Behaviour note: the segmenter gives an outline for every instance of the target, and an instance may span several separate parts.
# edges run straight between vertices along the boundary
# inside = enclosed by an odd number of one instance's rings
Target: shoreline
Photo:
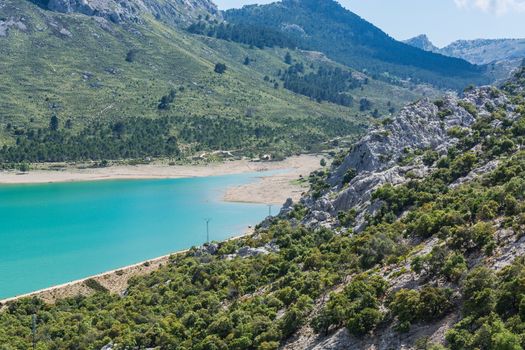
[[[76,168],[65,165],[59,168],[47,169],[42,168],[25,173],[10,171],[0,171],[0,185],[20,185],[99,181],[120,180],[169,179],[175,179],[229,175],[264,172],[268,171],[285,170],[285,172],[261,176],[252,183],[229,188],[224,192],[223,200],[228,202],[251,203],[281,205],[290,197],[295,201],[299,199],[305,187],[293,182],[301,177],[307,178],[309,174],[320,167],[321,155],[301,155],[287,158],[283,161],[261,162],[254,162],[247,160],[236,160],[204,165],[171,165],[164,163],[156,163],[145,165],[117,165],[104,168]]]
[[[17,175],[13,172],[0,172],[0,184],[39,184],[50,183],[129,179],[161,179],[215,176],[246,173],[252,173],[276,170],[287,170],[276,174],[261,176],[251,183],[227,188],[222,199],[227,202],[259,203],[280,206],[290,197],[296,202],[306,188],[304,183],[296,182],[300,177],[307,178],[311,172],[320,168],[319,162],[322,156],[318,155],[302,155],[288,158],[284,161],[255,163],[246,161],[232,161],[206,166],[177,166],[155,165],[119,167],[96,169],[69,169],[65,171],[51,171],[39,170],[30,177],[23,175]],[[85,285],[86,281],[93,279],[99,283],[111,293],[120,293],[126,289],[128,280],[132,277],[148,274],[156,270],[169,261],[170,257],[187,253],[190,249],[185,249],[166,255],[150,259],[94,275],[0,300],[0,311],[10,302],[29,297],[38,297],[47,303],[53,303],[57,300],[78,295],[87,295],[94,293],[92,289]],[[254,233],[252,227],[244,233],[220,242],[241,239]],[[129,171],[124,174],[123,169]],[[134,170],[129,172],[130,168]]]
[[[126,289],[129,279],[136,276],[146,275],[155,271],[161,267],[173,257],[186,254],[194,247],[177,251],[169,254],[143,261],[79,279],[11,297],[0,299],[0,312],[10,303],[26,298],[37,297],[46,303],[51,304],[61,299],[80,295],[87,296],[96,292],[92,289],[85,285],[85,281],[94,280],[107,289],[109,293],[116,294],[120,294]],[[252,228],[243,233],[221,241],[222,242],[234,241],[251,236],[256,231]]]
[[[244,173],[269,171],[303,167],[315,161],[317,169],[322,155],[304,154],[289,157],[281,161],[253,161],[245,159],[241,160],[228,160],[206,164],[186,165],[170,165],[164,162],[154,162],[150,164],[128,165],[113,165],[101,168],[79,167],[63,164],[41,164],[36,169],[24,172],[10,170],[0,171],[0,185],[17,184],[34,184],[80,182],[112,180],[155,179],[171,179],[205,177],[240,174]]]

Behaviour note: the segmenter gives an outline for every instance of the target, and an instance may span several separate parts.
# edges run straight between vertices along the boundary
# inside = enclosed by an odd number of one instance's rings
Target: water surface
[[[267,206],[258,204],[228,203],[222,201],[223,192],[230,186],[241,185],[255,180],[261,173],[199,178],[156,180],[130,180],[24,185],[0,185],[0,299],[14,296],[93,275],[201,244],[206,241],[206,231],[205,218],[210,218],[210,240],[221,240],[243,233],[249,225],[254,225],[267,215]]]

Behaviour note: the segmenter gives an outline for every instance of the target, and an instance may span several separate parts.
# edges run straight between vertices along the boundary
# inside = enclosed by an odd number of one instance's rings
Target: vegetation
[[[271,4],[257,7],[249,6],[239,9],[225,11],[225,20],[236,25],[271,28],[280,30],[282,34],[295,40],[299,48],[323,52],[329,57],[352,68],[369,72],[373,77],[394,83],[392,76],[426,82],[442,87],[454,88],[460,90],[472,83],[487,82],[482,68],[473,65],[463,60],[443,56],[424,51],[396,41],[374,26],[341,6],[336,1],[316,0],[305,0],[301,1],[285,1],[281,4]],[[390,72],[385,76],[383,72]]]
[[[153,157],[159,154],[177,156],[175,152],[163,150],[167,134],[156,145],[144,146],[142,141],[134,141],[139,149],[131,150],[128,144],[130,133],[144,123],[162,123],[147,120],[172,118],[183,125],[170,125],[170,135],[176,138],[181,158],[197,150],[217,150],[228,144],[235,144],[234,153],[250,156],[264,152],[284,154],[319,149],[326,140],[335,137],[357,135],[368,125],[366,113],[348,103],[335,104],[350,99],[350,90],[339,93],[332,91],[322,99],[337,102],[319,105],[315,100],[320,91],[308,92],[306,98],[281,88],[285,83],[279,79],[289,67],[284,61],[287,52],[296,64],[304,64],[307,79],[300,74],[289,82],[293,85],[312,78],[325,80],[329,77],[316,77],[319,68],[331,75],[340,70],[345,75],[350,74],[346,67],[312,57],[310,53],[266,44],[264,49],[212,37],[190,34],[148,17],[142,23],[108,24],[102,25],[86,16],[72,16],[44,10],[27,1],[7,0],[0,10],[1,17],[12,18],[24,13],[23,21],[28,30],[11,29],[0,45],[0,76],[3,82],[0,94],[4,107],[0,112],[0,147],[3,159],[15,161],[3,167],[18,167],[21,161],[32,161],[42,159],[63,159],[76,160],[131,156]],[[398,107],[419,97],[419,92],[370,79],[367,85],[351,90],[351,94],[357,101],[367,95],[381,112],[387,112],[391,105]],[[207,140],[200,144],[207,137],[196,129],[200,125],[216,134],[225,134],[227,140]],[[107,131],[114,125],[127,125],[124,140],[116,139]],[[23,149],[30,148],[35,137],[43,143],[37,156],[33,150],[23,156]],[[78,142],[84,149],[78,152],[64,150],[70,142]],[[92,139],[108,143],[109,150],[92,150],[105,145],[91,145]],[[231,137],[241,129],[241,140],[233,142]],[[58,132],[58,138],[47,135],[50,127]],[[230,130],[216,130],[218,124],[234,128]],[[105,136],[97,135],[94,129],[100,125]],[[52,115],[57,118],[58,124],[50,125]],[[307,83],[308,90],[321,80]],[[62,28],[70,32],[72,36],[60,34]],[[27,47],[32,47],[32,55],[27,55]],[[313,141],[308,145],[305,140],[308,136]],[[140,123],[135,127],[128,124],[136,121]],[[155,151],[147,155],[148,148]],[[41,31],[29,29],[48,28]]]
[[[351,71],[345,71],[339,68],[333,69],[326,68],[322,66],[315,72],[305,74],[304,64],[295,64],[288,68],[281,77],[284,82],[284,88],[309,97],[317,102],[326,101],[345,106],[353,106],[353,97],[346,92],[361,86],[360,81],[353,78]]]
[[[149,275],[133,278],[123,295],[112,295],[93,282],[85,283],[94,294],[61,300],[52,306],[32,297],[8,303],[0,314],[0,345],[6,349],[31,348],[31,316],[37,315],[37,341],[39,349],[99,349],[108,344],[117,349],[141,348],[214,349],[276,349],[300,328],[308,324],[322,336],[344,327],[355,337],[367,337],[392,325],[399,332],[405,332],[416,326],[435,322],[461,308],[462,318],[446,335],[450,349],[519,349],[524,346],[523,287],[525,259],[520,257],[498,273],[483,266],[497,250],[519,240],[525,230],[525,154],[521,148],[525,141],[521,132],[524,114],[515,118],[498,109],[488,120],[481,116],[469,132],[459,133],[457,145],[434,163],[433,171],[425,178],[397,186],[383,186],[372,197],[384,205],[377,215],[368,217],[368,225],[362,232],[354,233],[346,228],[355,218],[355,210],[340,213],[340,226],[333,230],[325,228],[311,229],[291,223],[303,218],[309,209],[302,205],[295,206],[288,215],[257,229],[257,235],[219,244],[218,252],[214,256],[194,249],[189,252],[171,257],[170,262]],[[478,178],[450,188],[451,183],[482,163],[499,159],[499,166]],[[326,193],[328,172],[325,168],[310,175],[311,195]],[[279,251],[243,258],[234,254],[241,247],[262,247],[269,243],[279,246]],[[395,277],[411,272],[415,288],[397,288],[391,284]],[[114,139],[126,140],[132,132],[127,125],[115,126]],[[429,349],[444,349],[422,340],[417,343]],[[55,131],[48,126],[47,135],[66,133],[60,128]],[[431,245],[432,249],[422,252],[419,242]],[[185,124],[179,120],[158,119],[176,125]],[[513,145],[504,146],[502,139],[508,139]],[[503,122],[493,127],[492,118]],[[341,165],[342,154],[333,161]],[[507,238],[497,231],[509,232]],[[466,266],[478,265],[469,271]]]
[[[132,155],[148,157],[171,153],[160,150],[160,145],[154,146],[155,152],[148,155],[140,140],[135,143],[140,149],[131,150],[120,140],[96,135],[95,128],[101,125],[104,133],[113,137],[107,130],[120,121],[127,126],[126,138],[144,123],[165,123],[153,121],[167,117],[177,118],[187,124],[195,117],[194,125],[211,121],[222,121],[224,125],[249,125],[245,133],[253,135],[253,129],[268,130],[284,130],[286,123],[292,129],[308,119],[308,130],[300,129],[316,139],[328,139],[323,130],[328,119],[336,124],[328,127],[335,130],[341,127],[340,121],[348,126],[343,128],[351,135],[361,132],[366,123],[365,119],[355,115],[353,109],[331,104],[321,105],[263,81],[264,75],[272,75],[286,66],[282,60],[286,51],[280,48],[259,50],[232,42],[188,34],[151,18],[144,19],[143,23],[121,25],[107,22],[108,29],[86,16],[66,15],[44,10],[27,1],[7,0],[0,10],[0,17],[9,18],[24,13],[24,22],[28,30],[10,30],[0,46],[0,76],[3,82],[0,91],[3,107],[0,113],[0,148],[8,147],[10,155],[3,151],[2,159],[58,159],[54,156],[21,154],[23,149],[31,146],[31,138],[46,139],[43,153],[60,153],[51,149],[50,143],[67,139],[86,147],[90,137],[108,143],[108,148],[118,148],[123,150],[97,151],[83,149],[78,156],[68,151],[61,159],[94,159]],[[267,151],[284,151],[291,153],[301,149],[291,138],[280,137],[289,144],[274,146],[273,139],[241,141],[239,154],[250,155],[259,144],[265,144],[255,154]],[[207,145],[187,144],[177,135],[183,128],[175,126],[170,130],[177,139],[179,148],[184,150],[208,149]],[[213,74],[217,62],[227,66],[226,74]],[[46,133],[51,128],[60,132],[56,141]],[[408,92],[401,99],[411,100],[416,95]],[[67,29],[72,36],[59,34],[61,28]],[[242,64],[245,57],[250,57],[251,63],[247,66]],[[58,123],[50,124],[52,115],[57,118]],[[48,29],[42,31],[29,30],[36,27]],[[303,60],[305,55],[297,53],[296,58]],[[32,55],[27,55],[27,49],[31,45]],[[224,133],[233,135],[234,130],[225,130]],[[301,135],[298,128],[293,134]],[[50,23],[58,25],[56,31]],[[21,76],[26,83],[20,84]],[[249,109],[251,118],[246,117]],[[130,126],[136,120],[138,125]],[[105,145],[95,145],[102,149]]]
[[[222,149],[235,150],[255,156],[261,152],[285,156],[291,155],[295,152],[313,150],[326,139],[355,133],[355,125],[340,118],[327,118],[320,124],[314,120],[303,120],[296,118],[286,118],[270,127],[254,119],[228,119],[209,116],[188,118],[178,117],[161,117],[156,119],[138,118],[124,118],[115,122],[94,122],[78,132],[59,126],[60,121],[57,117],[51,118],[50,126],[46,128],[24,129],[19,128],[7,130],[17,139],[14,145],[0,147],[0,161],[7,167],[15,167],[24,162],[54,162],[96,160],[139,159],[151,157],[178,158],[188,156],[198,151]],[[161,102],[168,103],[164,97]]]
[[[289,48],[293,49],[297,46],[296,41],[288,37],[280,31],[274,29],[261,26],[256,26],[239,24],[223,23],[219,24],[213,23],[209,24],[206,22],[202,21],[191,25],[186,29],[193,34],[198,34],[225,40],[246,44],[262,49],[266,47],[272,48],[274,47]]]

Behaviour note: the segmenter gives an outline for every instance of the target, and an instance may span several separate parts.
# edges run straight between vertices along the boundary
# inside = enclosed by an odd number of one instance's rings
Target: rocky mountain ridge
[[[525,39],[487,39],[465,40],[457,40],[444,47],[440,48],[434,45],[430,40],[427,35],[423,34],[404,41],[405,43],[423,50],[442,54],[447,56],[465,59],[473,64],[482,65],[491,64],[502,61],[522,61],[525,57]]]
[[[107,0],[30,0],[49,10],[62,13],[77,13],[92,16],[102,17],[115,23],[126,22],[141,22],[143,15],[150,15],[158,19],[174,25],[186,25],[197,19],[198,16],[204,16],[208,15],[219,16],[219,12],[217,7],[211,0],[184,0],[180,1],[170,0],[157,1],[153,0],[135,0],[129,1]]]
[[[396,185],[405,183],[414,178],[423,178],[433,170],[424,164],[422,155],[415,158],[410,164],[400,165],[400,161],[415,151],[432,149],[440,156],[446,155],[448,150],[459,142],[449,131],[458,128],[468,128],[474,124],[477,117],[491,115],[487,108],[505,108],[512,116],[514,107],[509,106],[509,101],[503,94],[494,99],[492,87],[487,86],[469,91],[461,98],[451,94],[445,96],[438,105],[428,99],[423,99],[402,109],[395,118],[386,120],[371,129],[367,135],[354,145],[351,152],[345,156],[341,163],[330,172],[327,179],[331,189],[319,198],[305,198],[302,203],[312,210],[302,223],[311,226],[319,225],[337,227],[340,223],[337,218],[339,212],[358,208],[354,230],[358,232],[363,230],[366,217],[375,213],[380,207],[379,202],[371,202],[373,192],[386,183]],[[475,116],[467,110],[468,106],[474,106],[479,111]],[[345,182],[349,179],[348,174],[352,174],[349,182]]]
[[[439,50],[440,53],[450,56],[456,57],[460,57],[476,64],[488,64],[505,60],[510,61],[517,60],[519,61],[525,59],[525,39],[478,39],[476,40],[458,40]]]
[[[370,132],[354,145],[349,153],[337,159],[329,172],[324,174],[327,185],[324,189],[312,192],[298,204],[306,208],[306,213],[300,224],[317,229],[328,228],[344,233],[349,229],[350,234],[366,234],[368,225],[377,225],[377,218],[382,216],[386,207],[391,208],[391,202],[397,203],[400,199],[382,195],[380,191],[401,188],[419,188],[415,183],[423,183],[434,177],[428,184],[440,181],[438,174],[444,166],[438,161],[456,153],[458,149],[479,159],[476,163],[447,180],[447,185],[441,191],[458,191],[479,182],[488,182],[489,178],[509,167],[502,164],[508,161],[507,155],[500,157],[487,156],[486,145],[493,136],[490,132],[477,142],[467,141],[469,145],[465,150],[465,141],[479,133],[481,123],[496,135],[498,131],[520,123],[523,118],[523,108],[516,104],[517,99],[493,87],[488,86],[466,91],[462,97],[448,95],[437,101],[424,99],[406,107],[394,118],[374,127]],[[330,301],[325,298],[318,301],[307,325],[301,328],[282,349],[392,349],[442,349],[439,344],[447,345],[463,317],[463,301],[458,291],[452,298],[453,306],[447,313],[431,322],[416,323],[407,331],[400,332],[395,323],[382,323],[371,336],[361,337],[351,334],[348,328],[339,328],[325,336],[317,334],[311,327],[317,317],[324,317],[322,311]],[[407,260],[381,266],[376,273],[389,282],[389,295],[408,290],[422,290],[429,282],[429,275],[414,272],[414,261],[427,258],[449,244],[435,236],[414,237],[409,234],[410,226],[399,243],[419,248],[414,249]],[[488,255],[478,251],[464,251],[467,266],[471,269],[484,268],[502,273],[525,254],[525,238],[520,234],[523,224],[510,228],[503,224],[504,219],[495,217],[489,221],[498,243],[493,252]],[[523,96],[523,75],[525,70],[521,70],[502,88],[513,96]],[[401,223],[405,217],[413,219],[413,208],[406,208],[397,214]],[[436,286],[442,285],[453,290],[457,288],[455,284],[437,279],[430,283]],[[353,280],[349,277],[329,298],[335,298]],[[290,214],[291,203],[287,203],[281,215],[286,218]],[[523,146],[513,145],[518,158]],[[381,249],[378,245],[368,254],[375,254]],[[525,188],[521,188],[519,196],[525,195]],[[514,134],[519,135],[524,132],[513,130]],[[404,191],[398,191],[397,196],[403,196]],[[292,218],[293,225],[299,223]]]
[[[496,82],[500,82],[508,79],[517,68],[522,65],[525,58],[525,39],[488,39],[466,40],[458,40],[442,48],[436,47],[425,34],[404,41],[405,43],[421,49],[427,51],[441,54],[446,56],[460,58],[478,65],[488,65],[490,74]]]
[[[421,49],[426,51],[435,52],[439,53],[440,49],[433,44],[430,40],[427,35],[423,34],[417,36],[410,39],[404,41],[405,43],[410,45]]]

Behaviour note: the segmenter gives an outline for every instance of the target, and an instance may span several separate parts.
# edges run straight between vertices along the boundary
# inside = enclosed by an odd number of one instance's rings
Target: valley
[[[455,42],[439,49],[424,35],[403,42],[335,0],[287,0],[223,10],[209,0],[0,0],[0,300],[0,350],[171,350],[391,350],[519,350],[525,348],[525,55],[521,39],[457,40],[471,32],[453,33]],[[441,1],[424,5],[442,12],[447,7],[447,22],[457,18],[494,38],[494,28],[484,21],[481,29],[475,18],[510,19],[517,7]],[[410,19],[411,10],[400,2],[387,18],[414,34],[427,14]],[[429,35],[450,35],[452,24],[437,28],[428,22]]]

